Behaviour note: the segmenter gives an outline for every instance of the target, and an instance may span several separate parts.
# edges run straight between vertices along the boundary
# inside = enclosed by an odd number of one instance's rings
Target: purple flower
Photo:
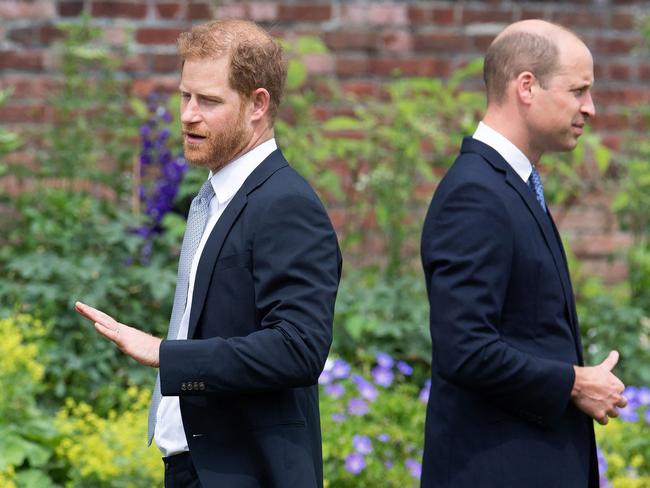
[[[355,374],[352,378],[354,383],[357,387],[359,392],[363,398],[369,401],[373,401],[377,398],[378,392],[376,388],[371,383],[366,380],[361,376]]]
[[[619,409],[619,414],[622,420],[629,422],[635,422],[639,421],[638,406],[633,403],[635,402],[631,402],[625,407]]]
[[[366,402],[362,399],[358,398],[351,398],[348,403],[348,411],[351,415],[360,416],[365,415],[368,411],[368,406]]]
[[[331,415],[332,420],[336,422],[341,422],[347,419],[347,417],[345,414],[339,413],[335,413]]]
[[[384,463],[385,468],[387,469],[391,469],[393,467],[394,463],[392,461],[388,460],[387,459]]]
[[[381,366],[376,366],[378,367],[373,368],[372,373],[373,379],[376,384],[384,387],[388,387],[392,384],[394,376],[392,370],[385,368]]]
[[[645,416],[644,414],[646,424],[650,425],[650,409],[648,409],[647,411],[646,409]]]
[[[353,447],[358,453],[363,454],[368,454],[372,452],[372,444],[370,438],[366,436],[362,435],[354,435],[352,439]]]
[[[151,131],[151,128],[149,124],[143,124],[140,128],[139,132],[142,137],[145,138],[149,136]]]
[[[401,361],[398,361],[396,365],[398,370],[405,376],[409,376],[413,373],[413,369],[410,365],[405,362]]]
[[[377,438],[380,442],[385,443],[389,441],[390,440],[390,436],[386,433],[382,433],[378,435]]]
[[[391,369],[392,368],[394,363],[393,359],[389,354],[382,352],[378,352],[376,355],[376,360],[378,365],[382,367],[387,369]]]
[[[318,383],[322,385],[326,385],[330,384],[333,379],[332,375],[331,370],[326,369],[321,372],[321,373],[318,380]]]
[[[650,404],[650,388],[645,386],[639,388],[637,392],[637,398],[640,405],[645,406],[649,406]]]
[[[162,118],[163,122],[168,123],[172,122],[172,118],[173,120],[171,113],[167,110],[165,110],[161,116],[161,120]]]
[[[360,473],[364,469],[366,465],[364,457],[360,454],[355,452],[347,456],[345,464],[346,470],[351,473],[356,475]]]
[[[342,396],[345,392],[345,387],[343,386],[344,385],[331,383],[331,384],[325,386],[325,393],[334,398],[338,398]]]
[[[424,386],[419,395],[419,400],[424,403],[427,403],[429,398],[430,392],[431,381],[429,378],[427,381],[426,379]]]
[[[339,358],[334,361],[331,369],[333,377],[337,379],[341,379],[346,378],[349,376],[351,368],[349,364],[344,360]]]
[[[606,476],[608,465],[607,461],[603,454],[601,450],[597,446],[597,453],[598,467],[600,476],[600,482],[599,484],[601,488],[608,488],[611,486]]]
[[[410,474],[414,479],[420,479],[422,466],[421,467],[421,463],[414,459],[413,459],[408,458],[405,462],[406,467]]]

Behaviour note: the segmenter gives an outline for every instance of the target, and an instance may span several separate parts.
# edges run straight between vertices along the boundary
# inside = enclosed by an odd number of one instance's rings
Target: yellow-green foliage
[[[17,488],[13,480],[15,472],[13,467],[9,465],[9,468],[4,472],[0,472],[0,488]]]
[[[44,366],[38,362],[39,348],[35,340],[39,338],[45,333],[45,329],[41,321],[34,319],[27,315],[21,314],[16,316],[0,320],[0,393],[0,417],[6,419],[18,413],[29,403],[33,402],[32,394],[39,389],[39,383],[44,375]]]
[[[130,409],[122,412],[111,411],[106,418],[98,416],[89,405],[83,402],[67,401],[65,407],[57,414],[55,422],[63,438],[56,451],[58,456],[64,458],[70,467],[68,473],[70,480],[69,486],[88,487],[133,487],[133,488],[162,486],[163,469],[159,451],[154,447],[146,449],[147,412],[150,398],[150,392],[132,387],[128,391],[128,395],[132,402]]]
[[[596,425],[595,431],[598,444],[607,462],[607,477],[612,488],[650,488],[650,479],[648,463],[650,459],[650,439],[648,439],[648,425],[642,421],[636,422],[627,422],[620,419],[612,419],[607,426]]]

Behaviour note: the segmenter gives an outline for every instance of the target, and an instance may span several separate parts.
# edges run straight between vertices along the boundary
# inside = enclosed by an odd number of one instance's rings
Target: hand
[[[151,335],[129,326],[118,322],[108,315],[101,311],[80,302],[75,302],[75,309],[78,313],[94,322],[95,327],[97,331],[116,344],[120,350],[140,363],[147,366],[155,367],[159,367],[159,351],[161,340]]]
[[[582,367],[574,366],[575,374],[575,380],[571,394],[571,399],[578,408],[601,424],[606,425],[610,417],[618,417],[618,409],[627,406],[627,400],[622,394],[626,386],[611,372],[620,357],[617,351],[611,351],[607,358],[600,364],[593,367]]]

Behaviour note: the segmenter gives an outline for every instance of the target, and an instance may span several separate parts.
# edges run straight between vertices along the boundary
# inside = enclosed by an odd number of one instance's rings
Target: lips
[[[195,132],[184,131],[183,133],[184,139],[186,142],[191,143],[199,143],[206,139],[207,137],[208,136]]]

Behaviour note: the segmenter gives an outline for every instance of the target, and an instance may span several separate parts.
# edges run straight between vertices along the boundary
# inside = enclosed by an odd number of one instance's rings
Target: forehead
[[[184,62],[182,70],[180,86],[182,90],[188,91],[207,92],[225,90],[229,88],[229,74],[230,64],[227,55],[222,57],[211,59],[189,59]]]
[[[593,84],[594,79],[593,68],[593,59],[591,53],[583,43],[576,41],[560,46],[559,62],[559,66],[552,78],[559,81],[563,80],[570,83]]]

